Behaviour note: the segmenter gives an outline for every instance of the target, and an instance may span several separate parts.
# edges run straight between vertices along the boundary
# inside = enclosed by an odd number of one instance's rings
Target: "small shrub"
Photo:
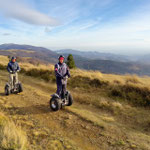
[[[73,57],[72,54],[69,54],[67,58],[67,62],[66,62],[70,69],[76,68],[75,62]]]
[[[119,97],[123,97],[122,91],[118,88],[113,88],[111,91],[111,95],[114,96]]]
[[[147,88],[138,87],[131,85],[127,84],[122,86],[120,85],[116,86],[111,88],[110,91],[110,96],[119,97],[123,99],[125,99],[129,101],[131,103],[137,106],[150,106],[150,90]]]
[[[6,70],[7,66],[0,64],[0,70]]]
[[[44,70],[40,69],[41,70],[35,69],[33,69],[27,70],[24,69],[20,72],[25,73],[25,75],[29,76],[36,77],[40,78],[46,81],[55,81],[54,77],[55,77],[53,72],[48,70]]]
[[[90,84],[89,82],[90,85],[98,88],[99,87],[103,86],[104,85],[108,85],[109,84],[108,80],[107,82],[105,81],[101,81],[98,79],[94,79],[90,80]]]
[[[89,77],[75,76],[76,77],[72,77],[68,83],[68,85],[69,85],[74,88],[77,87],[82,87],[86,88],[90,87],[89,81],[90,83],[90,78]]]
[[[117,80],[112,81],[116,84],[120,84],[121,82]]]
[[[94,87],[99,88],[105,85],[105,86],[109,84],[109,82],[107,81],[101,81],[98,79],[91,79],[90,77],[76,76],[72,78],[71,78],[69,82],[69,85],[72,87],[80,87],[87,88]]]

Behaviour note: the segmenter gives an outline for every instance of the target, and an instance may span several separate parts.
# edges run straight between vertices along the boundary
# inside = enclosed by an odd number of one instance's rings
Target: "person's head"
[[[60,63],[63,63],[65,58],[63,55],[60,55],[59,58],[58,58]]]
[[[13,56],[11,59],[12,62],[16,62],[16,57]]]

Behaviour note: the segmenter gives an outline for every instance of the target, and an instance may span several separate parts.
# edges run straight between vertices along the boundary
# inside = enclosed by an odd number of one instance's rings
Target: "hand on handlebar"
[[[16,74],[14,73],[21,71],[19,70],[15,71],[8,71],[12,74]]]
[[[68,79],[68,76],[64,76],[63,78],[64,80]]]

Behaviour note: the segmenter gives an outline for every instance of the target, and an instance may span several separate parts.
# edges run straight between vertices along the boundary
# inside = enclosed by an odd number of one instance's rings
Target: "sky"
[[[87,51],[93,51],[117,53],[122,54],[137,54],[150,53],[150,0],[4,0],[0,0],[0,44],[9,43],[22,44],[26,44],[45,47],[53,50],[64,49],[73,49]]]

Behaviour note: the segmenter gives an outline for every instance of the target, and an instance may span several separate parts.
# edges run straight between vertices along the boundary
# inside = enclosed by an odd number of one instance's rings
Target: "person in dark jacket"
[[[64,63],[64,61],[65,57],[61,55],[60,55],[58,59],[60,61],[56,64],[55,65],[55,72],[56,78],[57,90],[56,94],[57,93],[59,97],[64,98],[65,98],[67,83],[67,78],[70,77],[69,67],[68,67],[66,63]],[[63,93],[62,91],[63,89]]]
[[[16,83],[18,83],[18,73],[16,73],[20,71],[20,68],[17,62],[16,61],[16,57],[12,57],[10,62],[8,63],[7,70],[9,73],[9,77],[10,81],[9,81],[12,89],[13,87],[13,80],[15,76],[16,78]]]

